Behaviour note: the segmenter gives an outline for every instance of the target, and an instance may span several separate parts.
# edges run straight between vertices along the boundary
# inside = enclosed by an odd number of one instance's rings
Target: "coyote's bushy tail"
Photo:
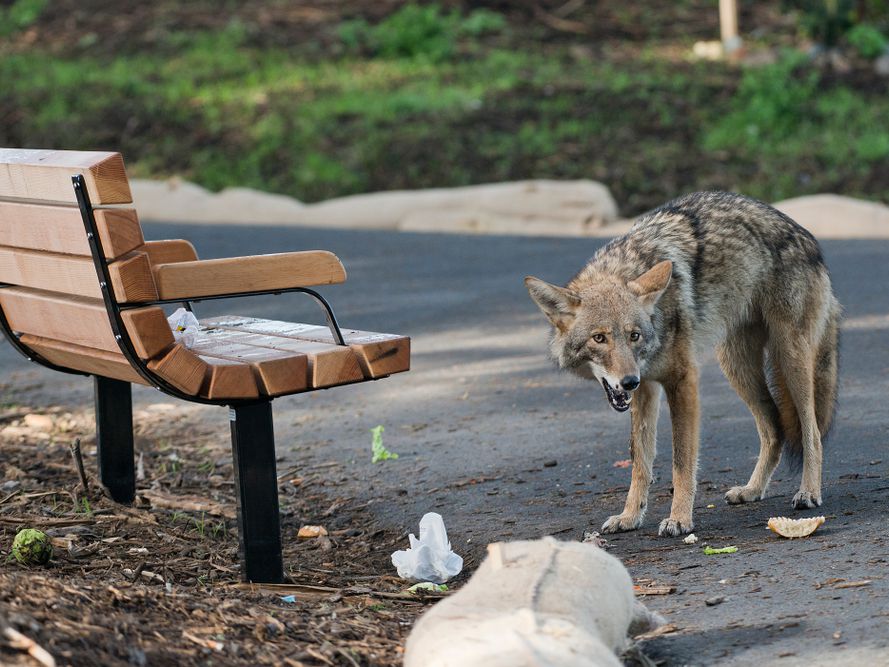
[[[833,422],[837,397],[839,358],[840,313],[838,304],[834,303],[826,327],[816,349],[814,364],[814,395],[816,419],[822,443],[826,442]],[[771,382],[775,400],[778,407],[782,432],[784,458],[793,470],[799,470],[803,455],[800,422],[796,408],[788,389],[785,376],[778,362],[771,360],[770,368]]]

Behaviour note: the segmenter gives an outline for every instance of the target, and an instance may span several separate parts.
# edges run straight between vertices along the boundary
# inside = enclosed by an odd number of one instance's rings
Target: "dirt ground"
[[[137,412],[138,498],[133,507],[119,505],[106,497],[88,471],[89,490],[84,490],[69,445],[79,438],[87,471],[96,470],[92,415],[51,410],[37,413],[21,407],[0,412],[0,589],[0,664],[37,664],[28,653],[31,641],[66,665],[144,665],[153,664],[400,665],[404,639],[415,617],[436,597],[405,593],[407,584],[396,577],[388,559],[393,550],[407,543],[406,536],[377,527],[363,508],[345,497],[333,497],[324,490],[324,465],[302,468],[299,477],[286,469],[279,470],[285,564],[290,585],[275,588],[239,585],[237,531],[231,455],[226,447],[188,424],[172,405],[158,404]],[[39,528],[52,537],[54,556],[48,566],[28,568],[11,558],[10,549],[15,533],[24,527]],[[297,530],[305,523],[324,524],[330,536],[297,540]],[[281,599],[294,594],[294,603]]]

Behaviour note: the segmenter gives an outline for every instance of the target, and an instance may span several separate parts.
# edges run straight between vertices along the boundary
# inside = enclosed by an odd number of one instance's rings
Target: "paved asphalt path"
[[[338,253],[349,271],[348,283],[324,289],[346,327],[409,334],[413,340],[412,372],[380,381],[275,401],[276,431],[282,462],[323,476],[331,496],[353,496],[385,524],[413,532],[424,511],[443,514],[455,551],[466,556],[468,570],[478,565],[488,541],[556,536],[576,540],[622,508],[630,471],[612,465],[627,456],[629,417],[610,410],[600,387],[558,373],[545,358],[546,324],[524,290],[521,278],[530,273],[554,282],[567,281],[603,241],[594,239],[559,239],[406,234],[265,227],[145,225],[148,238],[189,237],[204,258],[321,247]],[[667,665],[889,665],[889,596],[886,500],[889,496],[886,398],[889,394],[889,241],[830,241],[823,245],[845,316],[839,413],[825,456],[825,527],[807,540],[781,541],[764,528],[768,516],[794,515],[789,502],[799,482],[781,467],[765,501],[738,507],[725,506],[721,496],[729,486],[746,481],[759,450],[753,420],[709,356],[703,368],[700,484],[695,513],[697,546],[655,536],[658,523],[668,512],[670,498],[669,411],[662,409],[660,448],[649,513],[640,531],[609,537],[609,551],[622,559],[635,579],[677,587],[674,593],[646,598],[678,630],[644,642],[646,654]],[[85,379],[50,373],[26,363],[4,342],[0,346],[0,400],[39,407],[44,405],[89,406],[91,388]],[[199,316],[228,312],[284,319],[318,317],[297,295],[200,306]],[[225,409],[178,404],[222,438],[228,438]],[[386,445],[401,458],[371,466],[369,429],[384,424]],[[136,404],[172,402],[151,389],[136,389]],[[734,555],[704,556],[701,546],[738,546]]]

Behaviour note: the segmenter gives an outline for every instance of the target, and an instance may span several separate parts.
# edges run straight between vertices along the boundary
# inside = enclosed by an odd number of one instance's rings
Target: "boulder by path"
[[[441,189],[384,192],[350,196],[313,204],[304,204],[292,198],[243,188],[230,188],[216,194],[190,183],[174,179],[167,181],[133,180],[132,187],[136,206],[142,220],[222,224],[287,224],[335,228],[380,229],[445,232],[561,235],[583,235],[617,220],[617,206],[608,189],[600,183],[588,180],[570,181],[536,180]]]
[[[136,208],[144,221],[208,224],[277,224],[328,228],[381,229],[409,231],[554,236],[591,236],[610,237],[625,233],[633,222],[618,218],[617,206],[607,187],[592,180],[561,181],[533,180],[452,188],[384,192],[349,196],[312,204],[304,204],[290,197],[244,188],[230,188],[215,194],[190,182],[172,179],[166,181],[133,180],[132,186]],[[784,200],[774,205],[821,238],[889,238],[889,205],[832,194],[818,194]]]
[[[842,238],[889,238],[889,207],[881,203],[832,194],[819,194],[794,198],[775,203],[775,207],[786,214],[805,227],[819,239]]]

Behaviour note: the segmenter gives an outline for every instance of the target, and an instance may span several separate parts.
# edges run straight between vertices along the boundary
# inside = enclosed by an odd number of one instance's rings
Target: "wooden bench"
[[[150,385],[180,399],[229,407],[238,509],[241,574],[246,581],[279,582],[283,579],[276,468],[271,403],[275,397],[385,377],[409,369],[410,339],[402,336],[341,329],[328,303],[311,287],[345,282],[346,272],[335,254],[318,250],[200,261],[192,245],[185,240],[145,241],[131,197],[122,157],[118,153],[0,149],[0,326],[10,343],[31,360],[58,371],[94,376],[99,477],[115,500],[128,504],[135,496],[131,383]],[[162,306],[186,305],[202,300],[300,291],[314,298],[325,310],[327,327],[235,316],[205,319],[189,347],[175,341]]]

